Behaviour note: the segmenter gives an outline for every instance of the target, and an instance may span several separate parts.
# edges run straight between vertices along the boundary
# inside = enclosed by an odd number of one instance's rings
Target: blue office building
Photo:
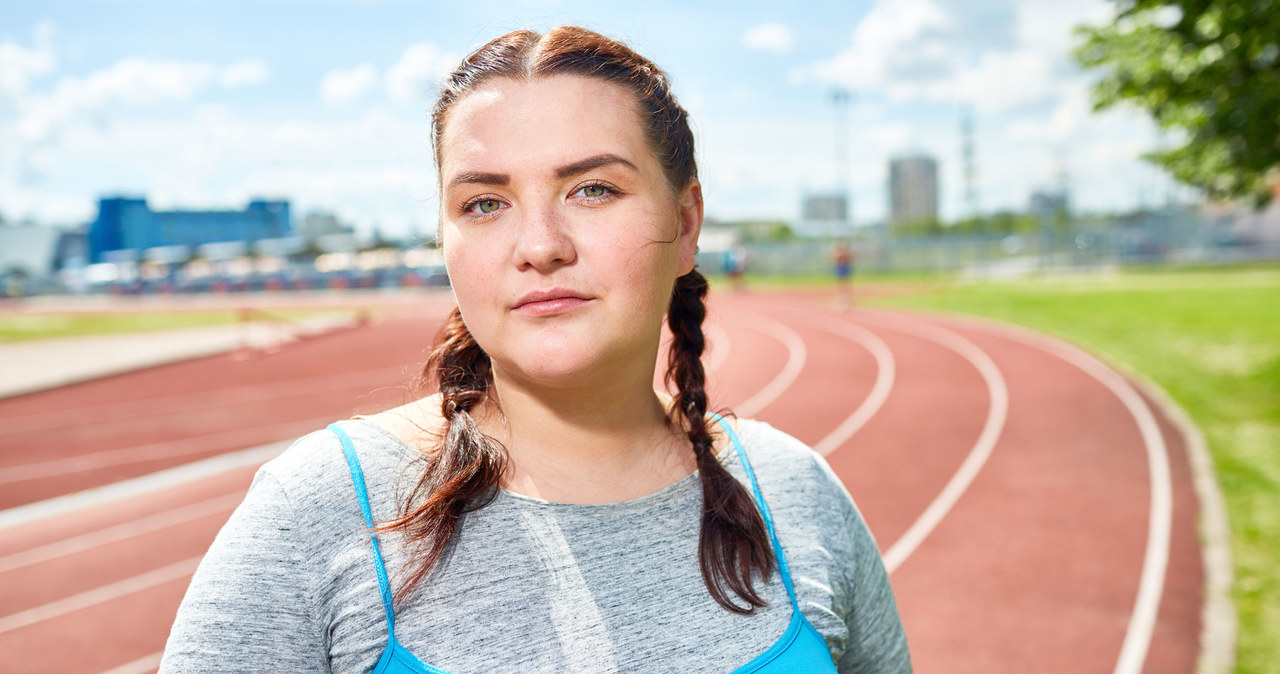
[[[292,236],[294,232],[288,200],[254,200],[243,210],[193,211],[152,211],[143,198],[108,197],[100,199],[98,217],[90,226],[88,234],[88,250],[91,263],[101,262],[105,251],[130,249],[136,251],[163,246],[195,246],[214,242],[245,241]]]

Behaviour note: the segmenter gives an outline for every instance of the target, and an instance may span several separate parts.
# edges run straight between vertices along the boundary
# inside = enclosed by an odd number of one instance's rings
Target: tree
[[[1126,101],[1147,110],[1160,129],[1174,131],[1182,145],[1148,153],[1146,158],[1165,167],[1178,180],[1201,189],[1215,199],[1250,198],[1259,208],[1271,199],[1271,185],[1280,172],[1280,0],[1117,0],[1121,8],[1114,22],[1104,26],[1082,26],[1077,31],[1085,38],[1074,54],[1079,64],[1102,73],[1093,93],[1097,111]]]

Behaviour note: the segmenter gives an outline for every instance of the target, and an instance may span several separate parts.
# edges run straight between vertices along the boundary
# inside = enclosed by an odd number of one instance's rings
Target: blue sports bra
[[[770,512],[760,491],[758,483],[741,442],[736,433],[722,417],[713,414],[730,438],[743,467],[750,480],[755,501],[765,521],[781,576],[789,597],[793,613],[788,626],[781,638],[762,654],[734,670],[732,674],[769,674],[802,672],[820,674],[837,672],[825,640],[804,616],[799,607],[786,559],[776,535]],[[338,436],[343,448],[365,523],[369,530],[376,572],[387,623],[388,643],[372,674],[450,674],[424,662],[399,643],[395,636],[395,617],[389,583],[377,536],[372,534],[373,524],[366,486],[361,467],[350,437],[337,423],[327,427]]]

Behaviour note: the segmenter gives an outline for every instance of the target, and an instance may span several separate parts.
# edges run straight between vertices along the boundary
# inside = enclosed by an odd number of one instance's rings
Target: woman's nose
[[[513,261],[519,269],[535,269],[541,271],[547,271],[572,263],[576,258],[576,251],[571,237],[560,214],[553,208],[547,208],[526,210],[523,214],[521,225],[517,228]]]

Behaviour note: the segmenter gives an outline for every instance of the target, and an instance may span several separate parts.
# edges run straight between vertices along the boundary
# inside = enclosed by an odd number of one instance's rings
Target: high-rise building
[[[1056,214],[1065,212],[1069,210],[1068,196],[1065,192],[1057,191],[1040,190],[1032,193],[1029,199],[1028,207],[1031,213],[1039,218],[1051,217]]]
[[[197,246],[209,243],[239,241],[243,242],[291,236],[293,232],[289,202],[285,200],[252,200],[244,210],[188,211],[152,211],[143,198],[108,197],[100,199],[98,217],[90,226],[88,236],[90,262],[101,262],[106,251],[125,250],[141,251],[145,249],[167,246]]]
[[[936,220],[938,216],[938,176],[937,161],[928,155],[911,155],[891,159],[889,166],[890,225],[927,220]]]
[[[809,236],[839,236],[846,227],[849,217],[848,199],[842,192],[833,194],[816,194],[806,195],[802,202],[799,229],[802,234]]]

